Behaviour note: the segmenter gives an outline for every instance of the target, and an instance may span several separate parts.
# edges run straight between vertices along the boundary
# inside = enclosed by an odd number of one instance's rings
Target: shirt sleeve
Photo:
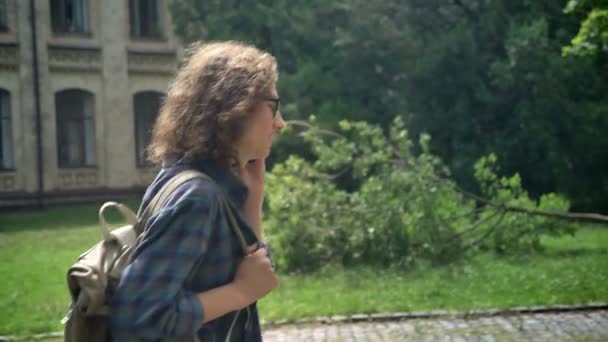
[[[208,194],[204,196],[192,196],[162,210],[149,224],[149,229],[141,243],[136,249],[133,261],[124,271],[112,302],[112,330],[115,335],[131,337],[139,339],[161,339],[193,336],[203,325],[204,310],[195,293],[184,290],[184,282],[194,266],[207,251],[212,232],[217,223],[218,199],[216,194]]]

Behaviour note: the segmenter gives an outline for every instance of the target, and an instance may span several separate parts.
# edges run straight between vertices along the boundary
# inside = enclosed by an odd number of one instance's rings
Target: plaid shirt
[[[201,341],[223,341],[236,312],[232,312],[203,325],[205,311],[197,297],[197,293],[224,285],[232,281],[243,254],[237,238],[227,219],[227,215],[219,206],[220,196],[226,196],[235,208],[242,208],[248,194],[246,186],[233,173],[210,162],[194,162],[183,158],[176,163],[163,168],[145,193],[141,207],[146,206],[167,180],[180,171],[186,169],[196,169],[205,173],[215,181],[195,179],[187,182],[178,188],[166,201],[158,214],[150,218],[145,231],[145,236],[134,251],[132,262],[125,270],[112,301],[112,330],[115,341],[180,341],[192,339],[196,334]],[[231,334],[231,341],[262,341],[257,309],[255,303],[241,311]],[[257,241],[252,229],[240,214],[237,218],[247,244],[251,245]]]

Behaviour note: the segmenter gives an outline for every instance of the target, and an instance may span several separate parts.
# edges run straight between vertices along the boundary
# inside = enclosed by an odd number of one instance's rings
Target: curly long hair
[[[230,166],[237,158],[234,144],[241,135],[246,124],[248,115],[254,107],[276,87],[278,76],[276,60],[273,56],[252,46],[238,42],[231,41],[211,43],[196,43],[188,48],[185,59],[169,89],[152,131],[152,141],[148,148],[148,159],[158,164],[185,154],[195,159],[214,160]]]

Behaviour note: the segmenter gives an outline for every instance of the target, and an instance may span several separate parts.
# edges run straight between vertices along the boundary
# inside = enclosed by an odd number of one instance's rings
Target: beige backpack
[[[107,202],[99,209],[99,221],[103,239],[89,250],[81,255],[75,264],[70,267],[67,274],[67,282],[71,297],[71,302],[68,314],[63,318],[64,328],[64,340],[77,342],[84,341],[90,342],[103,341],[111,341],[110,326],[110,309],[111,297],[118,284],[123,271],[129,263],[132,252],[142,238],[148,219],[158,213],[163,203],[180,185],[195,178],[210,178],[204,174],[193,170],[187,170],[179,173],[173,177],[165,184],[139,216],[135,215],[129,208],[122,204],[114,202]],[[104,214],[107,209],[114,207],[124,216],[128,224],[115,230],[110,231]],[[245,255],[247,250],[245,241],[230,208],[226,207],[230,223],[238,238]],[[224,199],[221,205],[228,206]]]

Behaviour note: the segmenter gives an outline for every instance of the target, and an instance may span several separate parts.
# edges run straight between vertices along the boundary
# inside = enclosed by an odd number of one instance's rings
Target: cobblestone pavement
[[[287,325],[265,328],[264,335],[264,342],[289,341],[407,341],[448,341],[452,342],[489,341],[608,341],[608,309],[584,312],[542,313],[471,318],[412,319],[397,321],[362,322],[352,323]]]

